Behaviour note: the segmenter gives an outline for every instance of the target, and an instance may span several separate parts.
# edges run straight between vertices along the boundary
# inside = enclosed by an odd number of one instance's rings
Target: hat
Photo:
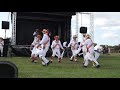
[[[54,36],[54,39],[59,39],[59,36]]]
[[[39,35],[37,35],[37,38],[41,38],[41,36]]]
[[[84,36],[90,37],[92,37],[88,34],[87,34]]]
[[[77,35],[73,35],[73,37],[77,38]]]
[[[42,32],[48,33],[48,30],[47,29],[43,29]]]

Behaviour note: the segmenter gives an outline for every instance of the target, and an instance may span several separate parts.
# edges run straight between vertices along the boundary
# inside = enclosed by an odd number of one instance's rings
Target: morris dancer
[[[64,50],[63,46],[62,45],[60,39],[59,41],[59,36],[54,36],[54,39],[56,40],[53,41],[51,46],[53,53],[51,57],[51,60],[49,61],[53,62],[53,57],[57,56],[58,58],[58,62],[61,62],[62,57],[61,56],[60,49]]]
[[[81,47],[85,45],[87,45],[87,52],[84,58],[84,65],[82,66],[87,67],[89,63],[89,60],[95,63],[97,68],[101,67],[100,66],[99,64],[95,59],[93,53],[94,55],[94,44],[91,39],[89,34],[86,34],[85,38],[86,38],[85,42],[81,44]]]
[[[39,35],[36,36],[35,40],[33,41],[33,43],[31,44],[31,47],[33,47],[33,49],[31,50],[32,53],[31,53],[31,59],[32,59],[32,62],[35,62],[36,63],[37,62],[37,57],[39,56],[37,55],[37,49],[41,48],[37,46],[38,46],[41,40],[41,36]],[[38,47],[38,48],[37,47]]]
[[[75,55],[78,48],[78,43],[76,39],[78,37],[75,35],[73,35],[73,38],[68,45],[68,47],[71,47],[72,55],[70,59],[70,61],[74,61],[77,62],[77,60],[76,55]]]
[[[39,46],[44,49],[38,50],[37,54],[38,54],[40,59],[42,59],[42,65],[49,65],[50,61],[45,58],[47,57],[45,57],[47,52],[49,49],[50,44],[50,40],[49,33],[47,29],[43,29],[42,32],[43,33],[43,37],[38,46],[39,48]]]

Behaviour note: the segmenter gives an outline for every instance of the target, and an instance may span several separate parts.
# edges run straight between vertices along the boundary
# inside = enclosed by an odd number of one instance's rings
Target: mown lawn
[[[9,61],[15,64],[18,68],[18,78],[120,78],[120,54],[113,54],[109,55],[101,55],[98,61],[100,63],[101,67],[99,68],[92,67],[92,66],[91,62],[87,68],[83,68],[82,65],[83,58],[79,57],[78,58],[78,62],[73,62],[69,61],[69,58],[63,58],[62,63],[58,63],[57,60],[57,58],[54,58],[54,61],[50,65],[46,67],[41,65],[41,61],[39,59],[38,63],[32,63],[29,57],[0,57],[0,61]],[[48,59],[50,58],[48,57],[47,57]]]

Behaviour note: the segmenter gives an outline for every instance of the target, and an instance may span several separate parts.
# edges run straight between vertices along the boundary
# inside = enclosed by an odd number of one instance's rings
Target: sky
[[[6,38],[8,38],[12,36],[12,30],[11,21],[11,17],[10,12],[0,12],[0,37],[5,38],[5,29],[2,29],[2,21],[9,21],[9,29],[6,29]]]
[[[94,42],[100,45],[108,45],[112,46],[120,44],[120,36],[119,38],[120,32],[120,12],[92,12],[94,15]],[[90,15],[88,14],[82,14],[82,26],[84,26],[88,28],[88,34],[90,31]],[[74,16],[76,15],[72,16],[72,21],[71,25],[72,35],[76,34],[76,16]],[[78,25],[80,28],[81,26],[81,14],[79,14]],[[81,41],[82,39],[80,32],[78,35],[78,41]]]
[[[94,15],[94,42],[100,45],[108,45],[112,46],[120,44],[120,36],[119,38],[120,32],[120,12],[92,12]],[[10,12],[0,12],[0,37],[1,37],[5,38],[5,30],[3,29],[2,28],[2,21],[9,21],[10,23],[9,30],[6,30],[6,36],[7,38],[8,36],[8,38],[12,36],[12,30],[11,21],[11,17]],[[90,32],[90,15],[88,14],[82,14],[82,26],[83,26],[87,27],[88,31],[89,34]],[[71,21],[71,34],[74,35],[75,35],[77,30],[76,27],[76,15],[73,15]],[[82,27],[81,26],[81,14],[79,14],[78,21],[78,28]],[[78,41],[80,42],[82,41],[82,37],[80,33],[78,31],[77,35],[78,33]]]

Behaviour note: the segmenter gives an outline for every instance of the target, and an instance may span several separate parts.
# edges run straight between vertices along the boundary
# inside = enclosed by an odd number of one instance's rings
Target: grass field
[[[54,58],[54,61],[50,65],[46,67],[41,65],[41,63],[39,59],[38,63],[31,63],[31,59],[30,61],[29,57],[0,57],[0,61],[10,61],[14,63],[18,68],[18,78],[120,78],[120,54],[112,54],[110,55],[101,55],[98,61],[100,63],[101,67],[99,68],[92,67],[92,66],[91,62],[87,68],[83,68],[82,65],[83,58],[79,57],[78,58],[78,62],[73,62],[69,61],[69,58],[64,58],[62,61],[62,63],[58,63],[57,60],[57,58]]]

